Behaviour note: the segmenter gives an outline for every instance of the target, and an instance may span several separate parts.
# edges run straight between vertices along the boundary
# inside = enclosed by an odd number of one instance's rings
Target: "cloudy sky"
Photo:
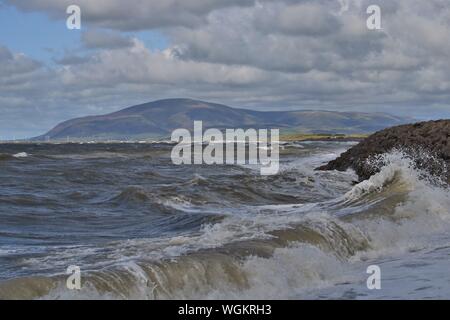
[[[134,104],[170,97],[188,97],[261,110],[304,109],[352,110],[370,112],[388,112],[416,117],[421,119],[450,117],[450,0],[444,0],[208,0],[0,0],[0,139],[22,138],[41,134],[59,122],[73,117],[111,112]],[[66,7],[76,3],[81,9],[81,30],[69,30],[66,26]],[[368,30],[366,8],[372,4],[380,5],[382,17],[382,30]]]

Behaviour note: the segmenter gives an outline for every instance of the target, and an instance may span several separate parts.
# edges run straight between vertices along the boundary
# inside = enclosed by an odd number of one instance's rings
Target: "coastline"
[[[280,134],[280,141],[291,142],[297,141],[308,142],[323,141],[328,142],[332,141],[349,142],[354,141],[358,142],[363,140],[367,138],[370,134],[305,134],[301,133],[295,134]]]

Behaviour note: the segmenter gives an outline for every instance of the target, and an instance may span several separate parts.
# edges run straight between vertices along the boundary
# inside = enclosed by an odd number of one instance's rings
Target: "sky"
[[[189,98],[221,103],[236,107],[266,110],[320,109],[342,111],[384,112],[422,119],[450,118],[450,0],[444,0],[191,0],[0,0],[0,139],[24,138],[42,134],[60,122],[74,117],[108,113],[136,104],[167,98]],[[66,28],[67,7],[74,4],[81,8],[81,30]],[[370,30],[365,21],[371,16],[365,11],[373,3],[381,8],[381,30]]]

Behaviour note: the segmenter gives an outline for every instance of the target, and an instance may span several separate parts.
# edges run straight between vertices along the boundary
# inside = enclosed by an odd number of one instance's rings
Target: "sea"
[[[450,299],[450,193],[448,188],[412,165],[411,160],[398,151],[385,154],[381,171],[362,183],[353,171],[316,171],[315,168],[335,158],[357,142],[347,141],[281,142],[279,174],[263,177],[256,165],[173,165],[170,155],[173,145],[168,142],[115,143],[0,143],[0,299],[337,299]],[[80,289],[68,285],[74,275],[71,270],[79,270]],[[376,275],[378,286],[371,286]]]

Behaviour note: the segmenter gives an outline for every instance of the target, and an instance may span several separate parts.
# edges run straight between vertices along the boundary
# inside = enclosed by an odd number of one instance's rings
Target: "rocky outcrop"
[[[450,168],[450,120],[438,120],[398,126],[389,128],[375,133],[364,140],[344,153],[336,159],[321,167],[316,170],[335,170],[344,171],[350,168],[354,169],[361,180],[367,179],[379,170],[378,166],[369,165],[367,160],[381,154],[389,152],[395,149],[401,149],[412,155],[415,160],[418,167],[426,170],[435,175],[446,175],[443,178],[450,182],[450,176],[448,171],[444,167]],[[429,161],[430,157],[423,157],[424,152],[440,161]]]

